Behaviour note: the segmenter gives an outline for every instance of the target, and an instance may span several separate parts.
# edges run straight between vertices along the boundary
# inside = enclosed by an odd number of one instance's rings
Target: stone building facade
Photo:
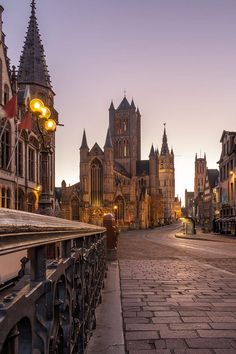
[[[236,234],[236,132],[232,131],[226,131],[224,130],[222,134],[220,142],[222,146],[221,155],[218,162],[220,171],[219,186],[220,214],[220,218],[216,221],[218,221],[219,231],[226,233]]]
[[[35,122],[32,131],[24,130],[19,134],[18,123],[23,116],[27,108],[30,99],[36,97],[42,99],[57,119],[57,113],[54,108],[54,95],[45,59],[44,49],[40,36],[36,15],[35,0],[31,1],[31,12],[27,32],[19,65],[18,74],[14,67],[10,69],[10,61],[7,55],[7,48],[5,44],[5,36],[0,27],[0,35],[3,43],[0,47],[0,105],[2,108],[13,95],[17,94],[18,108],[17,117],[9,119],[6,126],[3,131],[5,123],[5,119],[1,118],[1,130],[2,134],[1,145],[0,168],[0,206],[3,207],[34,212],[37,208],[38,202],[38,198],[41,188],[41,161],[39,133]],[[54,195],[55,183],[55,138],[53,135],[52,140],[52,151],[48,162],[50,198],[53,205],[55,201]],[[0,24],[2,24],[2,18],[3,8],[0,6]]]
[[[96,142],[91,149],[88,147],[86,135],[84,130],[80,152],[80,182],[73,186],[67,187],[64,180],[60,191],[61,209],[63,217],[101,225],[105,213],[113,213],[120,227],[129,228],[146,228],[163,224],[171,219],[171,215],[176,215],[174,210],[167,211],[168,219],[164,217],[164,205],[168,208],[173,208],[174,198],[174,154],[168,152],[166,130],[164,129],[162,152],[162,156],[151,145],[149,159],[141,161],[141,115],[133,100],[130,104],[125,96],[116,110],[112,101],[109,110],[109,125],[103,149]],[[162,174],[163,186],[169,186],[165,201],[160,185],[160,174]],[[168,183],[164,184],[164,178],[168,179]],[[162,167],[160,170],[160,157],[162,162]],[[76,206],[80,210],[76,213]]]

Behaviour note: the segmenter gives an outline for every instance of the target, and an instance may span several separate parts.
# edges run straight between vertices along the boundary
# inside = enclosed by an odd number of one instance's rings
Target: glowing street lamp
[[[38,204],[40,213],[46,213],[51,210],[52,206],[50,199],[49,184],[49,167],[48,161],[49,153],[52,153],[52,135],[56,130],[56,120],[51,117],[51,112],[49,108],[45,106],[43,101],[37,98],[35,98],[30,101],[29,106],[31,111],[35,117],[37,126],[41,139],[40,138],[41,148],[40,152],[41,154],[41,166],[42,186]]]

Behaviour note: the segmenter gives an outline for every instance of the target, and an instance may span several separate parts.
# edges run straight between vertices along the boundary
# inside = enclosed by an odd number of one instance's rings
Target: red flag
[[[20,130],[24,129],[28,129],[30,132],[32,129],[32,117],[30,112],[28,111],[26,111],[24,116],[20,124],[19,123],[19,128]]]
[[[17,114],[17,97],[15,94],[5,105],[3,108],[3,112],[2,113],[3,117],[5,117],[9,119],[15,117]]]

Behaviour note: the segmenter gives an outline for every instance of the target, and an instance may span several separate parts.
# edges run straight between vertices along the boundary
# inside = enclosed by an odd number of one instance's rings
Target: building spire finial
[[[36,8],[36,4],[35,0],[32,0],[31,3],[31,15],[34,16],[35,16]]]

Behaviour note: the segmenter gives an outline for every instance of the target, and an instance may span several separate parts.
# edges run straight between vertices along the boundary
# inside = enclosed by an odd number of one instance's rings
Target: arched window
[[[6,198],[6,208],[10,208],[11,204],[11,192],[10,188],[7,189]]]
[[[9,100],[9,87],[6,83],[4,86],[4,106]]]
[[[102,205],[103,201],[103,168],[101,163],[98,159],[94,159],[91,165],[91,204],[95,206],[99,206]]]
[[[16,210],[20,210],[24,211],[25,209],[25,195],[22,189],[18,189],[17,191],[16,189],[15,200],[15,208]]]
[[[6,190],[3,186],[1,193],[1,206],[4,207],[5,207],[5,202],[6,194]]]
[[[27,203],[27,208],[28,212],[35,212],[36,208],[36,197],[34,193],[33,192],[28,194]]]
[[[115,218],[118,223],[123,223],[124,221],[124,199],[120,196],[118,196],[115,201]]]
[[[11,127],[9,122],[8,122],[5,128],[2,136],[1,145],[0,165],[0,168],[7,169],[10,159],[11,149]],[[4,123],[4,120],[2,120],[3,122],[1,125],[5,124]],[[3,126],[1,127],[3,130]],[[10,165],[9,167],[8,169],[10,169]]]
[[[77,221],[79,221],[79,202],[78,198],[74,197],[71,201],[71,219]]]

